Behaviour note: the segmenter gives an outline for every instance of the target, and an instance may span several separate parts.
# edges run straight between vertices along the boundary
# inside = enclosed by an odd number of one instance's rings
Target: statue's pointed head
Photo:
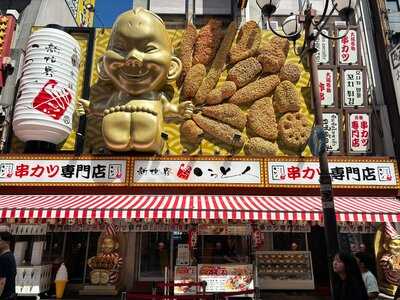
[[[152,12],[142,8],[139,8],[122,13],[113,24],[112,32],[107,50],[99,63],[104,76],[111,80],[116,88],[133,95],[137,95],[151,91],[160,90],[168,80],[173,80],[178,77],[182,67],[179,59],[173,55],[172,45],[164,23],[161,18]]]

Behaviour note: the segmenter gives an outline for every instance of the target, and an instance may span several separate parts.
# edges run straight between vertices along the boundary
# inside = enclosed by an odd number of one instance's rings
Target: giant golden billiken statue
[[[378,266],[378,271],[379,287],[382,292],[392,296],[395,294],[397,288],[400,284],[400,236],[390,222],[386,222],[380,226],[380,227],[377,231],[375,238],[375,249]]]
[[[150,11],[140,8],[120,14],[113,26],[107,50],[97,63],[99,79],[91,90],[90,102],[83,100],[81,102],[87,111],[91,114],[102,118],[102,134],[106,147],[113,151],[136,151],[161,153],[163,148],[163,140],[161,136],[164,119],[179,121],[190,118],[193,112],[193,106],[191,102],[184,102],[177,105],[171,104],[161,91],[168,81],[173,81],[179,76],[182,68],[181,61],[172,54],[172,45],[164,24],[161,18]]]

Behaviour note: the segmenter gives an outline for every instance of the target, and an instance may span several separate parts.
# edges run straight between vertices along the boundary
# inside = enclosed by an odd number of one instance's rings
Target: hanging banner
[[[315,46],[318,51],[315,53],[315,57],[317,64],[330,64],[331,62],[331,52],[332,50],[330,41],[326,38],[320,34],[316,40]],[[322,30],[322,31],[325,35],[329,35],[329,31],[327,30]]]
[[[364,67],[347,67],[341,67],[341,79],[342,95],[342,99],[343,107],[349,107],[353,108],[365,106],[367,94],[366,75]]]
[[[375,233],[377,228],[376,229],[376,224],[368,222],[340,222],[338,228],[339,226],[339,232],[342,233],[361,233],[368,234]]]
[[[178,159],[156,158],[153,157],[148,159],[134,159],[133,164],[133,185],[153,185],[157,186],[164,185],[195,185],[202,186],[206,185],[251,186],[263,186],[262,165],[262,159],[237,159],[233,158],[228,161],[223,158],[219,159],[215,159],[193,160],[189,158],[182,157]]]
[[[199,224],[198,227],[198,234],[201,235],[233,235],[246,236],[251,234],[251,226],[249,225],[217,225],[203,224]]]
[[[336,71],[334,68],[330,67],[320,67],[318,71],[319,85],[321,104],[322,107],[334,107],[336,103]]]
[[[0,185],[42,185],[46,184],[57,185],[77,185],[82,186],[93,185],[100,186],[117,185],[128,186],[128,177],[127,173],[129,161],[127,158],[107,159],[97,159],[93,157],[89,159],[82,158],[57,156],[51,157],[32,157],[26,156],[16,157],[10,156],[8,157],[3,157],[0,163]]]
[[[340,188],[358,188],[372,187],[387,188],[398,188],[398,175],[397,162],[390,160],[375,160],[371,159],[370,161],[340,160],[330,160],[329,163],[330,172],[334,186]],[[320,175],[319,162],[307,160],[301,161],[297,161],[281,159],[282,160],[269,160],[267,163],[268,172],[267,179],[267,186],[271,187],[275,186],[290,187],[319,187],[319,179]]]
[[[348,143],[348,152],[355,153],[367,153],[370,151],[371,127],[371,123],[370,116],[369,112],[360,112],[355,110],[353,111],[347,112],[346,119]]]
[[[322,114],[323,123],[323,127],[325,132],[325,140],[327,151],[333,153],[340,153],[342,150],[342,120],[341,113],[338,109],[337,111],[331,110],[333,111],[324,111]]]
[[[338,63],[347,65],[350,64],[357,64],[359,61],[359,43],[358,30],[356,28],[350,29],[346,36],[336,42],[338,43],[337,57],[338,55]],[[346,33],[346,29],[338,29],[338,36],[342,36]]]
[[[258,229],[262,232],[309,232],[311,231],[311,227],[310,222],[304,222],[300,221],[294,222],[293,223],[288,221],[269,221],[269,222],[261,224],[258,225]]]

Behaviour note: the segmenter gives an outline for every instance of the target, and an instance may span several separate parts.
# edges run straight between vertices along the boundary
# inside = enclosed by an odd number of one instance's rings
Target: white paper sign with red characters
[[[367,113],[349,113],[348,116],[348,131],[347,129],[348,137],[349,149],[351,152],[362,153],[367,153],[370,149],[370,115]]]
[[[329,64],[330,62],[330,50],[331,52],[329,40],[320,34],[316,40],[315,46],[318,51],[315,53],[315,57],[317,64]],[[322,30],[322,31],[325,35],[329,35],[327,30]]]
[[[262,160],[256,160],[221,161],[213,160],[166,160],[139,160],[134,160],[133,177],[133,185],[139,185],[143,184],[148,185],[171,184],[198,184],[202,185],[206,184],[211,185],[225,184],[242,185],[262,185]]]
[[[330,107],[334,106],[335,102],[334,93],[334,73],[332,69],[321,69],[319,70],[318,71],[319,83],[320,97],[321,101],[321,105],[326,107]]]
[[[323,112],[322,116],[323,118],[323,126],[325,133],[325,139],[327,151],[332,152],[340,152],[340,117],[339,113],[333,112]]]
[[[339,64],[356,64],[358,61],[358,41],[357,34],[358,34],[357,30],[353,29],[352,29],[347,33],[348,34],[338,41],[338,48]],[[346,34],[346,30],[339,30],[338,32],[338,36],[342,36]]]
[[[364,105],[364,82],[363,71],[360,69],[345,69],[342,74],[344,77],[343,82],[342,80],[344,86],[342,88],[344,89],[343,94],[343,107],[358,107]]]
[[[345,161],[341,162],[333,161],[329,161],[329,167],[334,186],[344,186],[347,188],[352,185],[357,186],[376,186],[396,188],[397,184],[397,169],[394,162],[381,161],[371,162],[357,162]],[[268,161],[268,186],[287,186],[310,185],[319,186],[320,171],[318,161],[306,161],[302,162],[296,161]]]

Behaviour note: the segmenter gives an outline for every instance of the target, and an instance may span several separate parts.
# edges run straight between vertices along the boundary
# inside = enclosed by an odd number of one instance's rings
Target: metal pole
[[[330,280],[331,294],[333,298],[335,298],[333,286],[333,271],[332,262],[335,254],[338,252],[339,248],[337,236],[337,228],[332,186],[332,180],[329,172],[328,157],[325,142],[320,95],[317,62],[316,64],[315,54],[317,50],[315,47],[315,38],[313,37],[312,30],[313,29],[311,20],[315,17],[316,13],[315,10],[309,9],[306,17],[305,38],[308,39],[308,56],[310,69],[311,83],[315,113],[315,129],[319,137],[319,154],[320,176],[320,189],[323,212],[325,237],[328,257],[328,265]]]

